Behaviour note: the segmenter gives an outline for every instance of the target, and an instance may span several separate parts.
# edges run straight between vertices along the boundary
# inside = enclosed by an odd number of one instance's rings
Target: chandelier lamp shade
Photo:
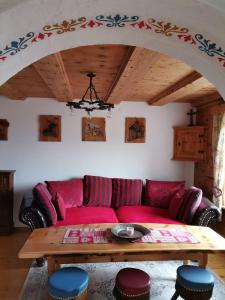
[[[96,90],[93,84],[93,79],[96,75],[94,73],[91,72],[87,73],[87,78],[88,76],[90,81],[88,87],[82,98],[79,102],[74,101],[70,101],[66,104],[71,110],[76,109],[82,109],[84,110],[90,115],[92,111],[97,110],[108,110],[110,113],[112,108],[114,108],[114,104],[108,103],[104,101],[99,98]]]

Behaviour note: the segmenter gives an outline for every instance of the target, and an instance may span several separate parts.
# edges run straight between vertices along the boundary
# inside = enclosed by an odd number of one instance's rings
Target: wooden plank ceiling
[[[216,89],[208,80],[189,66],[182,62],[169,57],[163,54],[141,48],[121,45],[99,45],[93,46],[81,47],[67,50],[48,56],[36,62],[19,72],[0,87],[0,94],[14,100],[24,100],[29,97],[42,98],[53,98],[59,101],[77,100],[81,99],[89,84],[89,80],[86,75],[90,71],[96,74],[93,82],[100,98],[111,103],[117,104],[123,101],[142,101],[146,102],[150,105],[162,105],[174,102],[190,103],[194,106],[203,106],[221,102],[223,101]]]

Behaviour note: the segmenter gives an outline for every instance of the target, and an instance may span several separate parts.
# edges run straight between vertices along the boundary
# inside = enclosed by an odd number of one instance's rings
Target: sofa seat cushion
[[[118,220],[114,210],[112,208],[102,207],[81,207],[77,208],[73,207],[75,208],[67,208],[66,211],[66,218],[63,220],[56,223],[55,227],[62,226],[73,225],[86,224],[107,223],[118,223]]]
[[[168,209],[159,208],[155,207],[143,206],[122,206],[116,210],[116,214],[119,221],[119,222],[124,223],[152,223],[173,224],[184,224],[176,220],[174,220],[170,217]]]

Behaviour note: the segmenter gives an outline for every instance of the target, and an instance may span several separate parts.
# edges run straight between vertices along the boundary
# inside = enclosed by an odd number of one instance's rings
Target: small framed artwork
[[[0,119],[0,140],[5,141],[9,140],[8,139],[8,130],[9,124],[8,120],[4,119]]]
[[[88,117],[83,117],[82,120],[82,141],[106,141],[105,124],[105,118],[97,117],[90,118]]]
[[[125,120],[125,143],[145,143],[146,131],[146,120],[145,118],[127,117]]]
[[[39,141],[44,141],[57,142],[61,141],[61,116],[55,115],[40,115],[39,118]]]

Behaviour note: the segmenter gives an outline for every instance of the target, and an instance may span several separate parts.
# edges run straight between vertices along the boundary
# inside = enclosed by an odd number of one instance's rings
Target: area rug
[[[151,277],[151,300],[170,300],[175,290],[176,268],[183,263],[179,261],[167,261],[163,262],[159,262],[141,262],[115,263],[77,264],[77,266],[87,271],[89,275],[89,284],[87,300],[115,300],[112,294],[116,275],[119,270],[125,267],[132,267],[141,269],[147,272]],[[47,291],[46,287],[47,279],[47,265],[42,266],[44,267],[39,268],[32,266],[29,271],[19,298],[19,300],[47,300]],[[225,300],[225,283],[214,274],[215,279],[215,283],[212,300]]]

